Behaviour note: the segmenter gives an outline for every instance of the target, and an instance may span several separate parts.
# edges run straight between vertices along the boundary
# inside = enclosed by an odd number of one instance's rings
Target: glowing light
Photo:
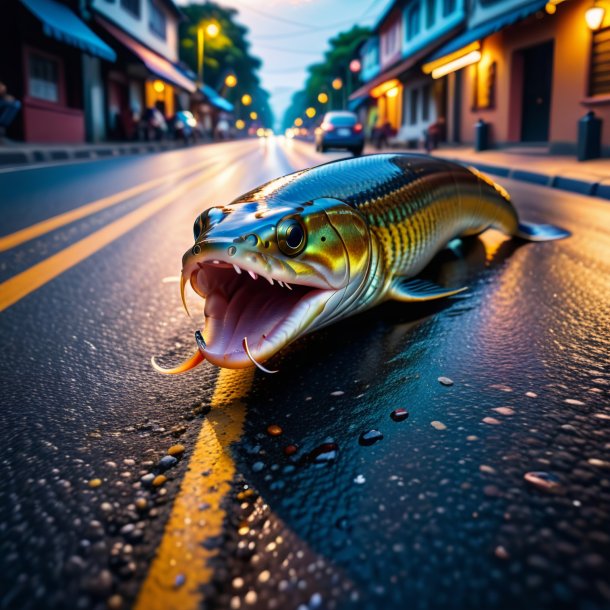
[[[399,91],[398,87],[393,87],[392,89],[388,90],[386,94],[388,98],[393,98],[398,96]]]
[[[250,118],[251,120],[255,120],[259,117],[258,116],[257,112],[253,111],[250,114]]]
[[[231,74],[227,75],[224,82],[227,87],[232,88],[236,86],[237,84],[237,79],[235,75]]]
[[[480,51],[481,47],[480,41],[476,41],[456,51],[431,62],[427,63],[422,66],[422,71],[426,74],[431,74],[434,70],[452,62],[469,54],[474,51]]]
[[[242,104],[245,106],[249,106],[252,102],[252,97],[248,94],[244,94],[241,99]]]
[[[239,130],[241,130],[245,128],[245,123],[242,119],[238,119],[235,123],[235,127]]]
[[[323,92],[322,92],[317,96],[318,102],[319,102],[323,104],[328,102],[328,98],[329,99],[327,94]]]
[[[310,107],[306,109],[306,114],[308,118],[313,118],[316,114],[316,109],[312,107]]]
[[[265,129],[261,127],[257,129],[256,133],[258,137],[265,137],[266,133]]]
[[[589,29],[594,31],[599,29],[603,22],[605,15],[605,10],[602,6],[594,6],[589,8],[585,13],[585,20]]]
[[[165,84],[161,81],[156,79],[153,83],[153,88],[155,92],[159,93],[163,93],[165,89]]]
[[[361,63],[358,59],[354,59],[350,62],[349,67],[350,71],[354,73],[359,72],[361,68]]]
[[[370,93],[373,98],[378,98],[389,91],[393,89],[397,88],[400,83],[397,79],[392,79],[382,83],[376,87],[371,90]]]
[[[206,26],[205,31],[208,37],[213,38],[217,36],[219,34],[220,30],[219,26],[215,23],[211,23]]]
[[[294,120],[294,125],[297,127],[299,127],[303,125],[303,119],[299,117]]]
[[[334,90],[339,90],[342,88],[343,84],[343,83],[342,79],[338,78],[335,78],[332,82],[331,84]]]
[[[433,70],[431,74],[433,79],[437,79],[450,73],[458,70],[464,67],[478,62],[481,58],[481,51],[472,51],[466,55],[452,61],[440,67]]]
[[[550,15],[551,15],[555,14],[556,10],[556,5],[551,2],[548,2],[545,6],[545,11]]]

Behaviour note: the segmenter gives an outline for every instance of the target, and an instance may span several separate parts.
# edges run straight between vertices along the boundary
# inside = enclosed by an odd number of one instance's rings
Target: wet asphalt
[[[467,240],[440,254],[423,275],[443,285],[469,285],[470,291],[434,305],[387,304],[300,340],[272,360],[278,376],[257,372],[247,398],[244,431],[231,450],[238,472],[223,503],[227,516],[222,533],[205,543],[217,550],[212,579],[200,584],[203,608],[567,608],[610,608],[610,376],[608,366],[610,319],[610,209],[604,201],[502,179],[524,219],[559,224],[574,233],[568,241],[520,245],[493,234]],[[217,371],[207,364],[191,374],[167,380],[149,368],[151,353],[175,361],[191,352],[193,325],[182,312],[177,282],[182,254],[192,242],[192,221],[203,208],[222,203],[275,176],[341,156],[316,154],[310,144],[274,140],[228,143],[161,154],[0,173],[0,235],[6,235],[54,215],[198,162],[210,176],[168,207],[1,313],[2,473],[0,477],[0,608],[130,608],[147,574],[203,420],[208,417]],[[0,282],[26,269],[176,187],[174,180],[0,254]],[[159,461],[176,443],[186,448],[165,471]],[[140,478],[163,472],[168,481],[155,489]],[[165,607],[173,607],[169,589]]]

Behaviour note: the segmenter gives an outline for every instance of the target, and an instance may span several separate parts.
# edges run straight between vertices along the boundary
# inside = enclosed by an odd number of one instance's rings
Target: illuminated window
[[[163,40],[166,40],[166,27],[167,25],[165,12],[158,6],[155,0],[149,0],[149,30],[152,32]]]
[[[121,0],[121,7],[134,16],[139,18],[141,14],[140,0]]]
[[[589,86],[589,95],[593,96],[610,94],[610,27],[593,32],[592,37],[592,45]]]
[[[443,16],[448,16],[452,14],[456,9],[456,0],[443,0]]]
[[[33,53],[29,55],[28,68],[28,88],[29,96],[35,98],[51,102],[59,102],[59,65],[57,61]]]
[[[420,31],[420,3],[418,2],[409,9],[407,20],[407,40],[413,39]]]

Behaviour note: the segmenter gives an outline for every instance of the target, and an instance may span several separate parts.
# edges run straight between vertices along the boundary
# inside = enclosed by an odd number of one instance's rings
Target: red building
[[[68,4],[52,0],[7,0],[2,7],[3,18],[0,22],[0,53],[3,59],[0,69],[0,81],[6,85],[8,93],[22,102],[22,108],[7,132],[8,137],[31,142],[83,142],[87,133],[87,115],[91,112],[83,81],[83,68],[85,61],[92,60],[112,63],[116,57],[115,52],[92,31]]]

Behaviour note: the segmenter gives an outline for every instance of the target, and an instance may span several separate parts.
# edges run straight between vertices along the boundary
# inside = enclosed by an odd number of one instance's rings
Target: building
[[[107,137],[118,139],[130,139],[139,135],[137,131],[143,118],[153,109],[157,109],[165,117],[171,117],[179,109],[189,110],[190,104],[190,95],[196,91],[196,86],[192,79],[188,78],[178,64],[178,22],[183,17],[172,0],[91,0],[90,6],[91,22],[96,31],[116,50],[118,58],[115,66],[92,66],[88,76],[96,89],[105,91],[105,115],[92,129],[95,139]]]
[[[86,68],[89,64],[111,66],[117,57],[114,50],[96,35],[86,23],[77,15],[76,6],[54,0],[7,0],[2,7],[3,17],[0,21],[0,52],[4,58],[0,72],[0,80],[6,85],[8,93],[22,102],[22,108],[6,134],[11,138],[33,142],[83,142],[87,133],[87,117],[96,113],[90,104],[85,76]]]
[[[578,120],[589,110],[593,110],[605,123],[602,141],[606,154],[610,154],[610,67],[606,47],[610,38],[610,17],[603,12],[598,29],[592,31],[587,22],[588,12],[594,5],[588,0],[554,0],[550,2],[509,0],[491,3],[487,0],[474,0],[465,32],[431,56],[423,70],[433,76],[449,71],[462,74],[462,89],[454,91],[455,106],[460,107],[462,142],[472,143],[474,139],[474,126],[479,119],[489,124],[492,145],[496,147],[537,145],[550,152],[572,154],[576,153]]]
[[[450,109],[448,101],[449,91],[454,87],[453,78],[442,79],[437,82],[421,71],[421,64],[425,57],[460,31],[465,21],[465,0],[399,0],[389,6],[378,22],[370,41],[362,47],[361,60],[363,66],[362,79],[366,83],[351,96],[352,101],[367,96],[373,101],[368,114],[368,124],[374,124],[379,128],[389,125],[396,134],[392,140],[403,145],[418,146],[423,139],[425,131],[431,124],[440,121],[444,126],[449,120]]]
[[[475,126],[481,121],[488,125],[489,145],[494,147],[533,146],[552,153],[575,154],[578,142],[578,121],[587,111],[593,111],[607,125],[602,131],[602,151],[610,156],[610,46],[610,17],[603,4],[595,4],[590,0],[395,0],[381,17],[369,42],[362,47],[363,79],[366,83],[352,95],[351,100],[369,98],[368,118],[378,127],[389,122],[397,134],[390,142],[411,146],[420,145],[423,133],[433,124],[442,141],[472,145],[475,140]],[[402,41],[401,52],[397,50],[397,40]]]

